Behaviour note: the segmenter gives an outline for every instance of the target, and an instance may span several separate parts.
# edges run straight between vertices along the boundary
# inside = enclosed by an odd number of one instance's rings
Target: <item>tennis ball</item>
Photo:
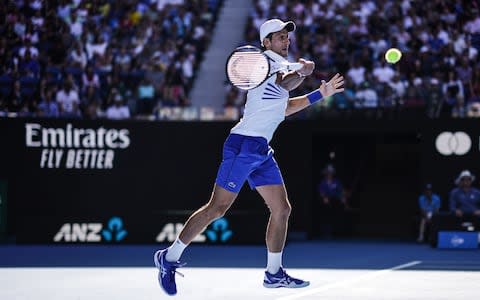
[[[395,48],[391,48],[387,50],[385,54],[385,60],[389,63],[394,64],[398,62],[401,59],[402,55],[401,51],[399,49]]]

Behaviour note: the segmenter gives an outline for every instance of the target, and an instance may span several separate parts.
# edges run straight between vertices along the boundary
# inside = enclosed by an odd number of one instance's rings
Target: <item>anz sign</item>
[[[73,243],[78,242],[97,243],[102,241],[111,242],[119,242],[125,239],[127,235],[122,219],[118,217],[112,217],[105,226],[103,223],[64,223],[53,238],[54,242],[64,242]]]
[[[204,232],[196,236],[192,242],[197,243],[204,243],[208,242],[213,243],[225,243],[230,240],[233,234],[233,231],[229,229],[229,224],[226,218],[222,217],[212,222]],[[180,233],[184,226],[184,223],[168,223],[164,225],[161,231],[156,238],[156,242],[173,242]]]

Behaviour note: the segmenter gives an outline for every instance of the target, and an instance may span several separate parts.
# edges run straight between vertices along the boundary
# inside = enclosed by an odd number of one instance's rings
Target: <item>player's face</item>
[[[273,51],[278,54],[284,57],[288,57],[288,50],[290,42],[288,32],[285,28],[284,30],[277,32],[273,33],[271,40],[269,44],[270,45],[266,45],[266,48]]]

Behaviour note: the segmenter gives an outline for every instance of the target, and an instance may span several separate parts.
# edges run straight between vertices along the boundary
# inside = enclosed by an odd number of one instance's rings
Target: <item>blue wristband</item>
[[[307,95],[307,99],[309,100],[310,104],[312,104],[321,100],[323,97],[319,90],[315,90],[315,91],[308,94]]]

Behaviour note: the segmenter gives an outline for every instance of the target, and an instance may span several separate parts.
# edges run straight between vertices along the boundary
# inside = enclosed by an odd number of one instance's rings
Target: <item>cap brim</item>
[[[286,28],[288,32],[291,32],[296,30],[296,26],[294,22],[292,21],[288,21],[284,27],[285,30]]]

